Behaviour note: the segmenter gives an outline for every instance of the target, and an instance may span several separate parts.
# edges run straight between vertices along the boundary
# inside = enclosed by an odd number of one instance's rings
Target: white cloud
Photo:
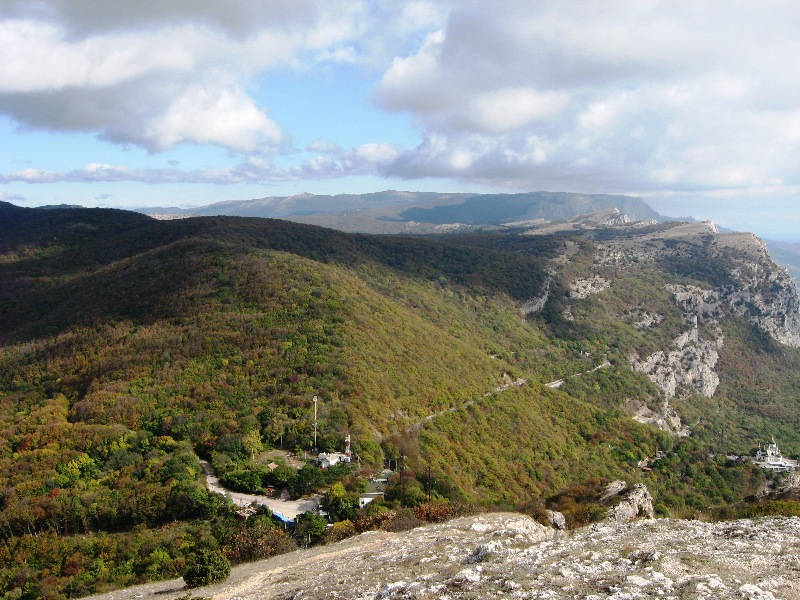
[[[120,84],[156,70],[186,73],[194,67],[193,49],[201,47],[206,33],[190,26],[168,31],[120,34],[113,36],[98,36],[76,41],[69,39],[65,31],[54,25],[27,20],[8,20],[0,22],[0,52],[5,58],[0,64],[0,93],[52,92],[67,87],[101,88]]]
[[[535,122],[556,117],[566,106],[568,99],[566,94],[555,92],[540,93],[532,88],[519,87],[495,90],[477,95],[469,105],[462,117],[466,123],[477,130],[489,133],[503,133],[521,128]]]
[[[383,143],[382,144],[370,143],[356,149],[352,154],[370,163],[380,164],[389,162],[397,158],[398,154],[398,149],[389,144]]]
[[[307,150],[324,154],[336,153],[341,151],[339,145],[332,141],[319,139],[313,141],[308,145]]]
[[[103,3],[66,0],[44,0],[33,3],[0,0],[0,111],[24,126],[37,129],[95,132],[108,141],[142,146],[150,151],[163,151],[181,143],[214,144],[239,153],[270,150],[287,140],[282,126],[267,117],[268,106],[259,106],[253,96],[253,78],[272,68],[310,69],[319,64],[370,63],[365,53],[384,54],[399,38],[390,31],[380,32],[375,18],[401,13],[401,5],[380,11],[363,2],[330,2],[323,0],[278,0],[267,3],[254,0],[235,0],[223,3],[209,0],[148,0],[120,3],[110,10]]]
[[[191,86],[175,99],[166,111],[150,124],[144,135],[144,140],[152,140],[160,150],[181,142],[212,143],[247,154],[265,146],[273,146],[281,142],[283,136],[280,128],[255,106],[252,100],[239,89],[225,89],[218,86],[205,87]]]
[[[4,192],[0,191],[0,201],[14,203],[23,203],[27,201],[27,199],[24,195],[16,193]]]
[[[176,165],[165,168],[134,168],[129,166],[100,163],[88,163],[82,168],[69,171],[57,171],[29,168],[0,175],[0,184],[16,183],[45,184],[65,182],[78,183],[103,182],[110,183],[126,181],[155,184],[182,183],[230,184],[237,183],[266,183],[280,181],[315,180],[374,174],[386,165],[396,160],[400,153],[399,149],[389,144],[367,144],[347,150],[321,142],[315,145],[322,153],[296,165],[286,168],[277,165],[272,161],[261,156],[250,156],[235,166],[185,170]]]
[[[662,2],[509,2],[501,5],[477,2],[454,3],[447,23],[407,55],[396,57],[377,86],[374,100],[387,110],[409,113],[425,132],[424,141],[384,167],[384,173],[407,178],[450,177],[523,189],[553,188],[621,192],[674,189],[691,190],[725,189],[797,183],[800,87],[800,4],[779,0],[770,3]]]
[[[446,32],[439,30],[429,35],[417,54],[407,57],[395,57],[390,67],[384,75],[377,91],[377,101],[383,106],[391,110],[406,110],[422,118],[453,106],[454,97],[446,92],[440,78],[447,74],[440,72],[439,57]]]

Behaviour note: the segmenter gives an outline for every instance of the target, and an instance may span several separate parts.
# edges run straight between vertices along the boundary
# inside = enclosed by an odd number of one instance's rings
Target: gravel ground
[[[511,513],[492,513],[425,527],[402,533],[372,532],[332,545],[305,550],[234,568],[229,580],[219,585],[192,591],[192,596],[228,600],[340,598],[358,600],[398,599],[517,598],[533,599],[612,598],[623,600],[651,598],[746,599],[800,599],[800,519],[779,517],[716,523],[662,519],[595,525],[567,534],[543,527],[525,516]],[[159,599],[170,600],[187,596],[180,579],[96,596],[95,600]]]
[[[199,460],[206,476],[206,486],[212,492],[228,497],[238,506],[248,506],[253,503],[266,506],[273,512],[278,512],[289,519],[294,520],[297,515],[307,511],[317,511],[322,497],[319,493],[296,500],[291,500],[287,497],[279,498],[273,498],[263,495],[247,494],[228,490],[221,486],[210,464],[204,460]]]

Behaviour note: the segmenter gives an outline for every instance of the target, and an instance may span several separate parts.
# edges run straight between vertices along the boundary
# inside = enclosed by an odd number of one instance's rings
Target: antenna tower
[[[318,398],[316,395],[313,397],[314,405],[314,441],[313,450],[315,454],[317,451],[317,406]]]

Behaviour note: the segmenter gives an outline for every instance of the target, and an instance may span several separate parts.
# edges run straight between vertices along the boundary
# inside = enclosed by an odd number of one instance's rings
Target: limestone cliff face
[[[737,233],[715,236],[709,246],[709,254],[720,261],[721,267],[727,271],[728,283],[712,289],[703,290],[690,286],[672,290],[676,300],[687,317],[718,320],[728,313],[748,320],[775,340],[793,347],[800,347],[800,299],[795,282],[786,271],[777,266],[770,256],[766,244],[754,235],[746,233]]]
[[[533,298],[522,304],[520,311],[525,317],[540,312],[544,307],[549,299],[552,287],[554,283],[552,277],[548,277],[543,287],[541,295],[535,298]]]
[[[663,411],[632,402],[628,412],[637,420],[654,424],[673,433],[686,433],[679,417],[669,405],[669,399],[693,393],[712,398],[721,382],[716,368],[725,341],[720,324],[733,316],[748,321],[778,342],[800,348],[800,298],[796,284],[789,275],[773,261],[764,242],[749,233],[722,234],[712,222],[698,223],[679,223],[641,229],[641,233],[628,227],[617,236],[605,234],[596,239],[594,263],[588,275],[569,283],[571,301],[578,301],[614,286],[614,280],[608,274],[649,264],[670,274],[698,282],[666,285],[666,289],[680,312],[683,323],[682,332],[667,345],[646,354],[632,352],[628,360],[633,369],[647,375],[664,393]],[[624,318],[645,337],[656,331],[665,318],[641,304],[627,308]],[[568,305],[564,314],[572,314]]]
[[[682,313],[687,330],[673,342],[671,347],[645,357],[631,356],[631,364],[635,369],[645,373],[670,397],[675,396],[681,385],[707,396],[713,395],[720,381],[714,370],[723,341],[721,334],[715,334],[709,339],[697,339],[698,323],[707,330],[729,316],[736,316],[747,320],[777,341],[793,347],[800,347],[800,297],[794,280],[770,258],[766,243],[749,233],[720,234],[713,222],[682,224],[637,236],[629,236],[597,244],[595,263],[598,269],[606,267],[623,268],[644,261],[687,266],[695,278],[704,279],[704,270],[710,285],[668,285],[668,290]],[[644,330],[660,321],[660,315],[638,314],[634,310],[636,328]]]
[[[763,331],[778,341],[796,348],[800,347],[800,300],[795,282],[786,271],[778,267],[771,259],[766,244],[751,234],[737,234],[741,240],[742,245],[746,247],[749,255],[732,270],[732,274],[737,280],[738,284],[722,290],[721,297],[735,314],[747,318]]]
[[[679,336],[673,343],[672,348],[666,352],[660,350],[641,360],[634,357],[631,361],[634,370],[644,373],[661,388],[667,398],[675,397],[680,387],[687,388],[707,397],[713,396],[720,382],[719,377],[714,369],[719,357],[718,351],[723,345],[723,336],[718,331],[716,337],[708,340],[699,340],[697,329],[692,329]]]
[[[749,234],[732,234],[718,238],[718,245],[731,256],[729,274],[732,283],[713,289],[702,289],[695,286],[672,286],[671,290],[686,318],[696,317],[702,320],[720,320],[726,312],[748,320],[777,341],[793,347],[800,347],[800,299],[794,280],[773,262],[763,241]]]

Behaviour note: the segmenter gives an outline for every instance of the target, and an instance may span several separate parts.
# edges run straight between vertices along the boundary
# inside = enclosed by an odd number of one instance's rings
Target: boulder
[[[563,513],[557,511],[547,510],[546,512],[547,518],[549,522],[553,527],[557,529],[562,530],[566,528],[566,521],[565,517]]]
[[[624,482],[614,481],[606,488],[606,492],[600,501],[608,501],[620,497],[619,501],[609,509],[607,520],[618,523],[622,523],[633,520],[639,517],[650,518],[654,517],[653,498],[644,484],[638,483],[629,488]],[[619,484],[623,484],[626,486],[621,489]]]

